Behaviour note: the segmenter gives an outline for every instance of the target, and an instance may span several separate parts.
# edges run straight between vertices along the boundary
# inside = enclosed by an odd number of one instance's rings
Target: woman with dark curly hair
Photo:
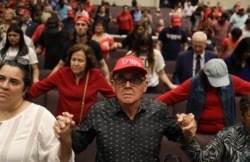
[[[28,92],[28,97],[31,98],[37,97],[43,94],[52,89],[57,88],[59,95],[59,99],[57,109],[57,116],[63,112],[69,112],[74,115],[74,120],[77,123],[81,122],[88,112],[92,105],[97,102],[97,92],[101,93],[104,97],[112,97],[116,95],[107,81],[100,70],[95,67],[96,63],[94,54],[90,47],[86,45],[82,44],[74,44],[68,51],[68,57],[66,61],[66,66],[61,68],[51,75],[43,80],[32,85]]]
[[[230,73],[235,75],[247,81],[250,81],[250,37],[248,37],[242,39],[237,46],[230,56],[228,56],[223,60],[226,62],[229,72]]]

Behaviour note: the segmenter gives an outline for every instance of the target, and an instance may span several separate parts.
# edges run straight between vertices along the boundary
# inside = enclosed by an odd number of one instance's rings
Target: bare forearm
[[[163,82],[171,89],[173,89],[177,87],[177,85],[175,85],[171,82],[169,78],[165,72],[164,73],[162,69],[158,74],[160,78],[162,81]]]
[[[41,54],[43,49],[42,50],[42,46],[38,45],[35,50],[36,54],[39,55]]]
[[[33,75],[33,81],[34,83],[39,81],[39,71],[38,64],[34,64],[32,65]]]
[[[60,143],[59,145],[58,152],[58,156],[60,160],[60,162],[69,162],[72,156],[72,148],[71,150],[72,145],[70,141],[69,143],[65,144],[64,142],[64,144]]]
[[[100,66],[103,74],[109,83],[110,79],[110,75],[109,70],[107,64],[103,59],[101,62],[100,60]]]

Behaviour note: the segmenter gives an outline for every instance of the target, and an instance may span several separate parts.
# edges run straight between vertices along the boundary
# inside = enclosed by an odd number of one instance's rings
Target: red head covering
[[[74,21],[76,23],[78,21],[85,21],[83,22],[87,23],[87,25],[90,25],[90,21],[89,18],[84,15],[80,15],[76,17]]]

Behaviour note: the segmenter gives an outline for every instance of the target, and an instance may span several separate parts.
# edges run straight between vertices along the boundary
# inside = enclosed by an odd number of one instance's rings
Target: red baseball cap
[[[74,18],[75,17],[75,13],[74,10],[68,10],[67,15],[69,17]]]
[[[19,14],[22,15],[31,15],[31,11],[27,9],[22,9]]]
[[[74,21],[76,23],[78,21],[85,21],[83,22],[87,23],[87,25],[90,25],[90,21],[88,17],[84,15],[80,15],[76,17]]]
[[[245,10],[244,9],[244,7],[240,5],[238,6],[237,7],[237,12]]]
[[[146,69],[144,64],[142,60],[141,59],[137,57],[132,55],[128,55],[128,56],[121,57],[117,62],[113,70],[112,75],[118,71],[131,68],[136,69],[136,71],[139,71],[144,77],[147,73],[147,69]]]
[[[175,27],[178,27],[182,25],[182,21],[180,16],[176,14],[174,14],[173,16],[172,14],[171,21],[171,25]]]
[[[223,14],[219,11],[215,11],[215,17],[220,18],[222,15]]]

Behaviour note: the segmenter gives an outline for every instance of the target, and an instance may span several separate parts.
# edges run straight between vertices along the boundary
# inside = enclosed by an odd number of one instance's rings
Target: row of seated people
[[[110,71],[113,69],[117,61],[120,57],[124,56],[127,50],[125,49],[119,49],[115,51],[110,53],[110,58],[106,60],[108,66]],[[39,64],[40,74],[40,80],[46,77],[47,77],[50,72],[50,70],[47,70],[43,69],[44,57],[43,55],[38,55]],[[171,79],[175,68],[175,61],[165,61],[165,71],[169,78]],[[160,80],[158,87],[158,93],[163,93],[171,89],[166,85]]]
[[[169,141],[164,137],[161,144],[162,144],[160,153],[159,158],[161,162],[164,162],[164,158],[168,155],[173,155],[178,157],[183,161],[187,162],[191,161],[179,147],[176,143]],[[57,89],[52,89],[54,90],[49,91],[45,94],[41,96],[31,100],[33,102],[41,105],[45,107],[55,115],[58,99],[59,98],[58,94]],[[76,156],[76,162],[80,162],[84,160],[86,162],[94,162],[95,160],[95,156],[96,150],[95,141],[93,141],[88,147],[86,150]],[[174,115],[178,113],[186,112],[185,111],[187,101],[184,101],[177,104],[168,107],[173,114]],[[195,137],[202,147],[203,147],[210,141],[213,136],[211,135],[201,134],[197,134],[196,137]],[[238,110],[240,97],[236,97],[236,101],[237,115],[236,122],[240,122],[240,115]],[[144,94],[143,97],[147,97],[153,99],[154,99],[160,95],[161,94]],[[105,99],[102,95],[98,95],[98,101],[101,101]]]
[[[158,85],[157,87],[158,93],[156,94],[161,94],[166,92],[170,90],[170,88],[164,83],[160,80]],[[51,72],[51,70],[42,69],[41,68],[39,73],[40,73],[39,79],[41,80],[47,77]],[[172,78],[172,74],[168,73],[167,72],[167,76],[170,78]]]

